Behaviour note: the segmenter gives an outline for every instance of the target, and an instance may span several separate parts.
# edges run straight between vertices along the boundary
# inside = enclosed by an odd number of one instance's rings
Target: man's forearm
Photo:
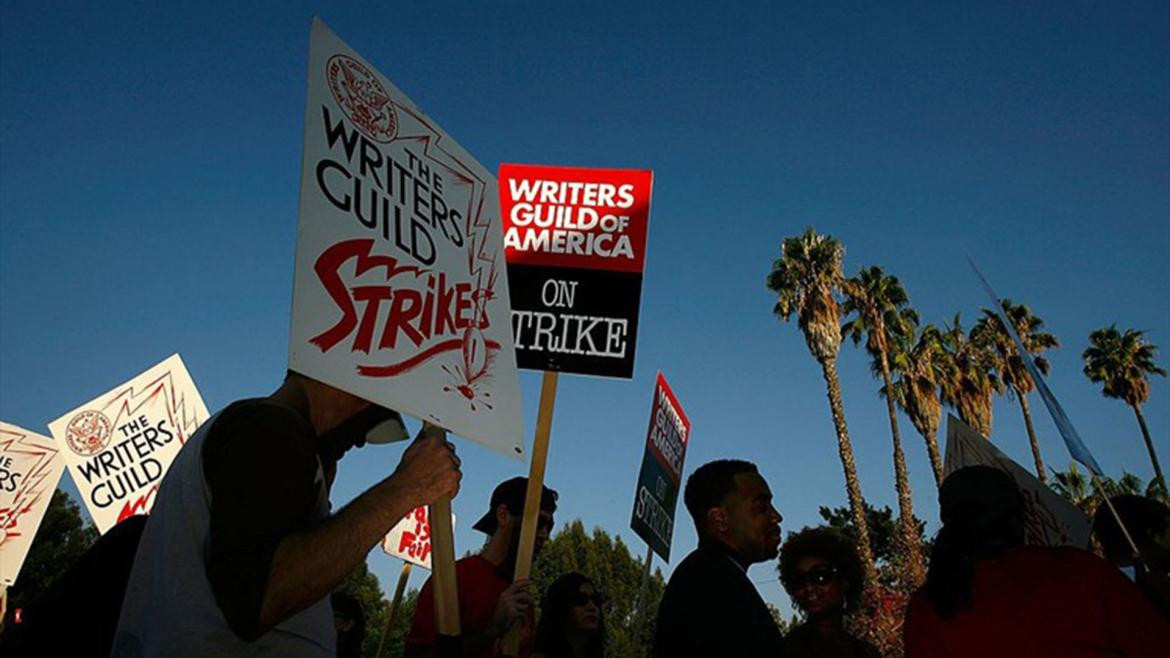
[[[395,524],[416,506],[416,492],[407,491],[391,476],[365,492],[336,514],[316,525],[286,536],[279,543],[273,557],[258,620],[258,633],[262,633],[327,595],[355,567]]]

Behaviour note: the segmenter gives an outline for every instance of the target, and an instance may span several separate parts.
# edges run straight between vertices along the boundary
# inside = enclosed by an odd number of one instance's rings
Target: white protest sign
[[[63,415],[48,425],[99,532],[104,533],[126,517],[149,512],[162,477],[185,441],[209,415],[207,410],[179,355],[175,354],[127,382]]]
[[[424,506],[411,511],[382,539],[382,548],[385,553],[426,569],[431,569],[431,537],[428,507]],[[455,516],[451,515],[453,529],[455,525]]]
[[[0,585],[9,586],[15,582],[33,539],[47,509],[65,465],[54,440],[0,420]]]
[[[948,415],[946,450],[944,469],[946,475],[966,466],[983,465],[1000,469],[1013,478],[1025,500],[1025,540],[1027,544],[1052,546],[1067,545],[1085,549],[1088,545],[1091,526],[1090,519],[1077,507],[1057,494],[1037,478],[999,450],[990,442],[953,415]]]
[[[368,400],[426,420],[518,459],[522,456],[522,418],[495,178],[385,77],[336,36],[317,18],[311,28],[307,103],[289,358],[290,369]]]

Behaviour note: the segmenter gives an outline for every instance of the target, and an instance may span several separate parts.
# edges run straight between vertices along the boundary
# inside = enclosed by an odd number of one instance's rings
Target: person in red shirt
[[[512,582],[519,542],[520,529],[528,478],[516,477],[502,483],[493,491],[489,509],[472,527],[490,536],[480,553],[456,561],[456,575],[461,629],[460,644],[463,656],[471,658],[499,657],[503,638],[513,624],[520,623],[521,642],[516,658],[527,658],[531,655],[534,623],[534,608],[530,580]],[[432,580],[428,579],[419,594],[412,624],[407,637],[404,656],[408,658],[430,658],[436,655],[437,638]],[[543,488],[534,549],[534,558],[548,539],[552,529],[558,494],[547,486]]]
[[[943,525],[935,540],[927,581],[912,597],[904,628],[906,658],[1028,657],[1094,658],[1101,657],[1151,658],[1165,656],[1170,644],[1170,625],[1118,570],[1090,553],[1070,547],[1024,546],[1024,500],[1009,475],[997,469],[980,466],[959,469],[945,480],[938,494]]]

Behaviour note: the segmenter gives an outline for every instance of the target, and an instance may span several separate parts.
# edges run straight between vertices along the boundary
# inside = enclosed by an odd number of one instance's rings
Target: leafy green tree
[[[577,519],[562,528],[547,542],[533,566],[532,579],[538,593],[542,593],[562,574],[578,571],[592,580],[596,587],[608,597],[609,601],[603,611],[605,621],[607,656],[640,656],[652,642],[657,609],[665,586],[665,580],[660,569],[655,569],[648,580],[643,613],[639,618],[636,608],[645,562],[632,554],[620,537],[612,537],[600,528],[594,528],[592,534],[587,533],[581,520]]]
[[[1038,477],[1043,481],[1047,481],[1044,465],[1033,424],[1027,395],[1036,388],[1013,339],[997,313],[990,309],[982,309],[983,315],[974,329],[981,337],[982,341],[989,346],[994,357],[992,367],[1009,393],[1013,393],[1018,400],[1023,414]],[[1025,305],[1012,303],[1010,299],[1002,299],[1001,303],[1004,314],[1013,325],[1026,351],[1032,356],[1036,369],[1047,376],[1050,365],[1047,359],[1039,355],[1049,349],[1059,347],[1059,342],[1053,334],[1043,331],[1044,322]]]
[[[383,591],[377,578],[369,569],[367,561],[363,560],[340,583],[334,590],[353,596],[360,604],[365,616],[365,635],[362,645],[362,655],[368,657],[375,656],[381,631],[384,626],[388,607]]]
[[[781,611],[776,606],[766,602],[766,605],[773,620],[782,635],[787,635],[795,626],[799,624],[799,616],[795,615],[790,619],[785,619]]]
[[[854,523],[862,529],[858,543],[859,554],[866,572],[867,583],[872,584],[876,579],[873,552],[869,544],[862,494],[843,408],[842,394],[836,365],[841,341],[841,311],[837,298],[844,281],[842,266],[844,246],[829,235],[818,235],[811,226],[801,236],[785,238],[781,245],[781,257],[774,260],[766,281],[767,288],[778,296],[772,312],[785,323],[795,316],[810,351],[821,367],[837,437],[839,454],[845,477],[847,494]]]
[[[1090,346],[1081,354],[1084,362],[1083,372],[1093,382],[1103,384],[1102,393],[1105,397],[1124,400],[1133,409],[1138,421],[1156,477],[1164,491],[1167,487],[1141,408],[1149,396],[1148,375],[1166,376],[1168,372],[1154,363],[1157,347],[1144,339],[1142,331],[1128,329],[1122,334],[1114,325],[1092,331],[1089,336]]]
[[[889,505],[878,509],[867,503],[865,507],[867,519],[867,530],[877,564],[880,585],[902,591],[912,591],[918,584],[911,580],[904,567],[907,561],[901,554],[905,549],[899,537],[902,526],[900,519],[895,518]],[[848,507],[834,507],[820,506],[819,515],[830,526],[838,529],[856,542],[857,530]],[[925,523],[915,516],[914,525],[920,559],[925,560],[929,555],[931,543],[925,535]]]
[[[92,524],[83,521],[80,509],[76,502],[60,489],[56,489],[34,538],[18,578],[10,589],[6,625],[11,622],[15,610],[27,606],[51,588],[60,576],[70,569],[98,538],[99,534]]]
[[[912,334],[918,319],[917,314],[909,305],[908,295],[897,277],[886,274],[879,266],[863,267],[857,276],[847,279],[842,285],[846,297],[841,311],[852,316],[842,327],[842,333],[857,345],[865,338],[866,347],[883,382],[882,391],[894,391],[889,360],[889,354],[897,337]],[[892,439],[895,481],[902,524],[900,538],[905,548],[907,576],[915,583],[923,582],[925,574],[914,526],[913,502],[897,418],[895,396],[886,394],[885,398]]]
[[[391,623],[391,627],[387,637],[381,658],[400,658],[404,653],[405,641],[411,625],[417,605],[419,590],[412,588],[405,591],[402,599]],[[368,658],[377,658],[376,651],[385,623],[385,617],[388,612],[390,602],[386,601],[377,627],[369,627],[366,640],[363,644],[363,657]]]

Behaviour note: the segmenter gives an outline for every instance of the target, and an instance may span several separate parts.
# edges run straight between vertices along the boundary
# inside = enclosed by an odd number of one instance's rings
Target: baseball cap
[[[503,503],[512,514],[519,515],[523,513],[528,483],[528,477],[515,477],[498,484],[492,494],[488,510],[471,528],[489,535],[494,533],[498,525],[494,511]],[[542,486],[541,510],[555,512],[557,505],[558,493],[546,486]]]

